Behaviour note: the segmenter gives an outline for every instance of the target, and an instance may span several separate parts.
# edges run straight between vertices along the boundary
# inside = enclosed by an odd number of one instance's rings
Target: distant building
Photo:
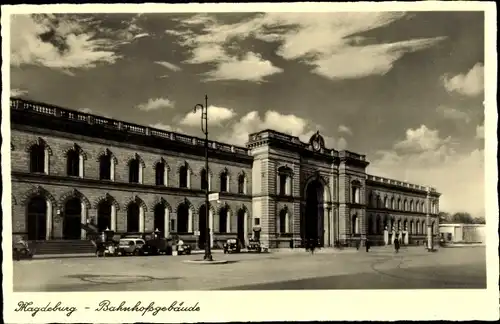
[[[204,168],[204,139],[138,125],[41,103],[12,98],[11,103],[12,218],[14,236],[27,235],[29,240],[82,240],[86,237],[80,223],[93,222],[102,230],[108,228],[120,233],[150,232],[157,229],[165,233],[179,235],[184,241],[204,247],[206,227],[210,228],[212,246],[218,246],[229,237],[238,237],[245,244],[250,236],[259,236],[260,240],[271,247],[302,246],[305,241],[315,240],[322,246],[333,246],[336,242],[345,243],[368,238],[375,243],[390,244],[397,235],[405,244],[424,243],[428,223],[434,240],[438,239],[439,194],[435,189],[366,174],[367,162],[364,155],[326,148],[323,137],[317,132],[306,144],[298,138],[271,130],[250,134],[246,148],[213,141],[209,143],[209,171]],[[220,193],[220,201],[210,204],[208,225],[205,216],[204,188]]]
[[[440,237],[446,241],[444,242],[457,243],[486,243],[486,224],[440,224],[439,227]]]

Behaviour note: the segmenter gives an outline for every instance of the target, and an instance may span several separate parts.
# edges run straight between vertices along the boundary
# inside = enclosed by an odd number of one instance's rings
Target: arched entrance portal
[[[47,229],[46,225],[47,219],[47,201],[42,197],[38,196],[32,198],[29,202],[27,208],[27,224],[28,240],[45,240],[46,238]]]
[[[138,233],[139,231],[139,227],[140,209],[139,205],[135,202],[131,202],[128,207],[127,210],[127,232],[130,233]]]
[[[111,229],[111,220],[112,208],[111,204],[108,200],[104,200],[99,203],[97,210],[97,225],[99,232],[102,232],[107,229]]]
[[[245,246],[245,219],[246,213],[244,209],[242,208],[238,211],[237,218],[237,236],[243,247]]]
[[[207,232],[207,219],[206,214],[207,210],[205,205],[202,205],[199,209],[198,217],[199,217],[198,227],[199,229],[199,235],[200,233],[198,240],[200,249],[204,249],[206,244]]]
[[[154,231],[159,230],[157,231],[164,232],[165,230],[165,217],[166,215],[165,210],[165,206],[162,204],[157,204],[154,209]],[[165,233],[165,236],[168,236],[168,233]]]
[[[80,199],[75,197],[71,199],[66,202],[64,210],[63,227],[63,238],[73,240],[80,239],[81,235],[81,218],[82,208]]]
[[[306,199],[305,214],[303,215],[302,238],[303,242],[315,242],[319,246],[323,246],[324,242],[324,186],[318,179],[314,179],[306,186]]]

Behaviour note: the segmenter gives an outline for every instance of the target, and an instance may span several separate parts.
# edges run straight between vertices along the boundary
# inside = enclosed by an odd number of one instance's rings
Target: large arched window
[[[109,150],[106,150],[99,158],[99,178],[102,180],[114,180],[114,158],[112,154]]]
[[[30,172],[35,173],[48,173],[48,154],[46,146],[43,142],[41,143],[33,144],[30,148],[29,153],[30,151]]]
[[[210,190],[209,179],[209,175],[206,169],[204,167],[200,172],[200,186],[202,190]]]
[[[415,226],[415,234],[420,234],[420,221],[417,220]]]
[[[230,212],[228,207],[226,206],[222,207],[221,207],[219,211],[219,233],[228,233],[229,231],[229,214]]]
[[[408,202],[405,198],[404,201],[404,211],[408,211]]]
[[[351,203],[353,203],[357,204],[361,203],[361,196],[360,198],[361,190],[361,183],[357,180],[355,180],[351,182]]]
[[[47,240],[47,219],[48,215],[47,203],[46,199],[41,196],[35,196],[29,200],[26,210],[27,212],[27,228],[28,240]]]
[[[189,205],[186,203],[181,203],[177,209],[177,233],[188,233],[189,231],[189,227],[190,209]]]
[[[136,154],[134,158],[132,158],[129,162],[129,183],[134,183],[141,184],[143,179],[142,179],[143,174],[142,161],[140,157]]]
[[[374,221],[373,223],[373,218],[374,217],[370,216],[368,218],[368,226],[367,231],[369,235],[374,234],[373,231],[373,227]]]
[[[403,208],[402,202],[401,198],[398,198],[397,203],[399,211],[400,210],[404,209]]]
[[[220,175],[220,192],[229,192],[229,173],[227,169],[226,169],[222,171]]]
[[[81,161],[80,160],[80,153],[76,147],[71,149],[67,152],[66,160],[67,158],[67,175],[77,177],[82,176],[80,173],[80,165]]]
[[[372,192],[371,191],[368,197],[368,206],[371,207],[376,207],[376,203]]]
[[[180,166],[179,171],[179,187],[182,188],[189,188],[190,176],[189,171],[189,167],[186,162],[184,165]]]
[[[241,194],[245,194],[247,193],[246,184],[246,176],[244,173],[240,173],[238,177],[238,193]]]
[[[395,210],[396,208],[396,201],[394,197],[392,197],[391,200],[391,209]]]
[[[128,205],[127,212],[127,232],[132,233],[136,233],[140,232],[140,207],[138,203],[136,202],[132,202]]]
[[[377,215],[376,220],[376,234],[381,234],[383,231],[380,215]]]
[[[385,196],[383,200],[383,208],[389,208],[389,200],[387,196]]]
[[[284,196],[288,196],[292,195],[292,184],[293,172],[291,168],[285,167],[280,167],[278,170],[278,194]]]
[[[382,202],[380,195],[377,195],[376,198],[376,206],[377,208],[381,208],[383,207]]]
[[[166,162],[163,158],[155,164],[155,184],[158,186],[168,186],[168,170]]]
[[[410,200],[409,207],[410,211],[412,211],[413,213],[414,209],[414,204],[413,200]]]
[[[98,204],[97,209],[97,225],[99,232],[102,232],[107,229],[113,229],[112,224],[112,206],[111,202],[107,199],[103,200]]]

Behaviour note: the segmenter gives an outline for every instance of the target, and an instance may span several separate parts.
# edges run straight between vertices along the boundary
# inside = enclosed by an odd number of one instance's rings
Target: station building
[[[209,170],[205,169],[204,139],[152,128],[42,103],[15,98],[10,98],[11,132],[12,218],[13,237],[27,236],[29,241],[73,241],[86,239],[86,234],[79,224],[93,222],[100,230],[111,229],[121,234],[160,231],[180,238],[203,249],[206,229],[210,229],[210,245],[220,247],[227,238],[238,237],[244,245],[252,235],[271,247],[300,247],[308,239],[318,240],[321,246],[333,246],[337,242],[347,244],[368,238],[376,244],[389,244],[398,236],[404,244],[424,243],[428,230],[436,241],[439,237],[439,194],[436,189],[366,174],[366,168],[369,163],[363,154],[326,148],[323,137],[317,132],[306,144],[296,137],[267,129],[250,135],[245,148],[214,141],[209,141]],[[214,193],[219,193],[219,200],[210,203],[208,225],[206,219],[205,188]]]

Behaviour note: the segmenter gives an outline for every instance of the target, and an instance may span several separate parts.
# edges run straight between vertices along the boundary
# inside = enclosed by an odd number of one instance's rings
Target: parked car
[[[261,245],[259,241],[252,238],[250,238],[249,241],[247,248],[247,251],[250,252],[256,252],[258,253],[262,252],[262,248]]]
[[[238,239],[232,238],[228,239],[227,239],[226,243],[223,244],[223,250],[225,254],[234,253],[240,253],[241,251],[241,244]]]
[[[122,238],[119,242],[119,246],[118,250],[121,255],[144,255],[144,250],[143,248],[145,244],[145,241],[141,238]]]
[[[178,255],[190,255],[192,250],[190,245],[189,244],[185,244],[182,240],[177,242],[177,251]]]
[[[27,242],[21,241],[14,244],[13,245],[13,256],[14,260],[18,261],[22,259],[32,259],[34,254],[32,250],[28,246]]]
[[[172,255],[172,245],[173,241],[172,239],[168,239],[163,236],[161,232],[157,231],[151,233],[147,233],[142,236],[145,242],[143,249],[143,251],[149,255],[156,255],[161,254]]]

